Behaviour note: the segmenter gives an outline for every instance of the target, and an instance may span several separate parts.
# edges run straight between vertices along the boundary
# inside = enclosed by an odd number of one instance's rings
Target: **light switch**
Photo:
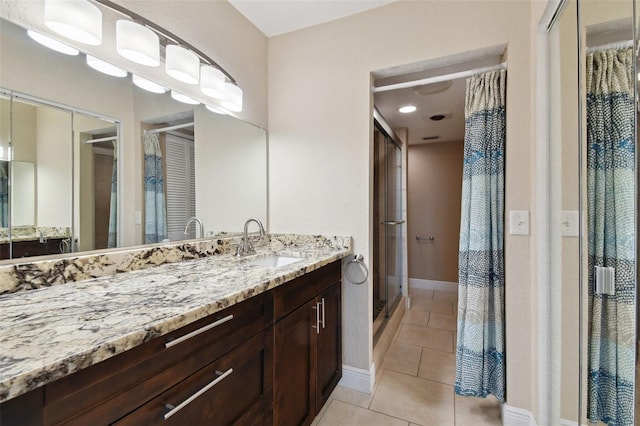
[[[510,235],[529,235],[529,211],[510,211]]]
[[[579,218],[578,211],[562,211],[561,216],[561,235],[564,236],[574,237],[578,237],[579,225]]]
[[[141,211],[135,211],[134,214],[134,224],[139,225],[141,224]]]

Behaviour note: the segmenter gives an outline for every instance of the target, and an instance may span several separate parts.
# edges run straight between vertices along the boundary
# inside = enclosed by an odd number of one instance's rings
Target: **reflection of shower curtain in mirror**
[[[113,144],[114,156],[111,183],[110,210],[108,237],[108,248],[112,248],[117,246],[117,187],[118,183],[117,178],[117,159],[118,155],[117,148],[117,144],[114,140]]]
[[[505,397],[504,296],[504,181],[506,126],[506,70],[491,72],[468,79],[465,108],[465,128],[461,220],[459,250],[459,290],[455,393],[465,396],[485,397],[492,393],[502,402]]]
[[[602,422],[612,425],[629,425],[633,423],[634,401],[635,354],[634,305],[635,290],[634,237],[634,120],[633,56],[632,49],[596,51],[587,56],[587,164],[589,277],[588,281],[590,314],[588,416],[590,422]],[[595,266],[615,268],[615,294],[595,293]]]
[[[8,206],[9,198],[8,175],[8,161],[0,161],[0,227],[8,227],[9,220],[8,213],[9,213]]]
[[[162,162],[162,155],[160,147],[158,134],[153,133],[149,134],[145,133],[143,136],[144,152],[144,180],[145,202],[145,243],[155,243],[167,238],[165,195],[164,192],[164,182]]]

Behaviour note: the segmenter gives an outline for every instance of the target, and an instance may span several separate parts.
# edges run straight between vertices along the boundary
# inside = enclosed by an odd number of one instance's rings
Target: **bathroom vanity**
[[[0,418],[1,425],[100,424],[310,424],[341,377],[342,363],[341,338],[341,259],[350,253],[350,243],[333,245],[311,244],[282,244],[283,238],[274,238],[254,255],[239,259],[226,252],[193,260],[177,262],[45,288],[3,295],[0,299]],[[289,263],[282,266],[265,266],[263,260],[286,254]]]

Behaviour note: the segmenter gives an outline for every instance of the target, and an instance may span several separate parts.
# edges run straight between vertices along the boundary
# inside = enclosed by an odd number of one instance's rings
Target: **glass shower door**
[[[378,335],[386,323],[402,293],[402,248],[404,219],[402,215],[402,164],[401,149],[385,131],[376,123],[374,134],[374,222],[376,226],[374,240],[374,255],[375,261],[373,266],[374,288],[373,308],[374,336]]]

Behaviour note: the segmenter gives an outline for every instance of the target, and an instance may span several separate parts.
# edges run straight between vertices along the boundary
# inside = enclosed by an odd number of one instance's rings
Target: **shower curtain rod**
[[[84,143],[88,144],[101,142],[114,141],[118,139],[118,137],[116,136],[109,136],[111,137],[107,137],[92,139],[85,140]]]
[[[176,130],[189,127],[193,127],[195,123],[193,122],[188,122],[190,123],[186,123],[165,127],[148,130],[144,130],[144,132],[142,133],[149,134],[158,133],[171,131],[172,130]]]
[[[633,40],[626,40],[624,41],[620,41],[592,47],[587,48],[587,53],[591,53],[599,51],[607,50],[612,49],[622,49],[629,48],[633,47]]]
[[[480,68],[436,76],[418,80],[376,87],[372,90],[376,93],[407,88],[436,83],[469,77],[487,72],[505,69],[507,68],[507,62],[502,63],[497,65]]]

